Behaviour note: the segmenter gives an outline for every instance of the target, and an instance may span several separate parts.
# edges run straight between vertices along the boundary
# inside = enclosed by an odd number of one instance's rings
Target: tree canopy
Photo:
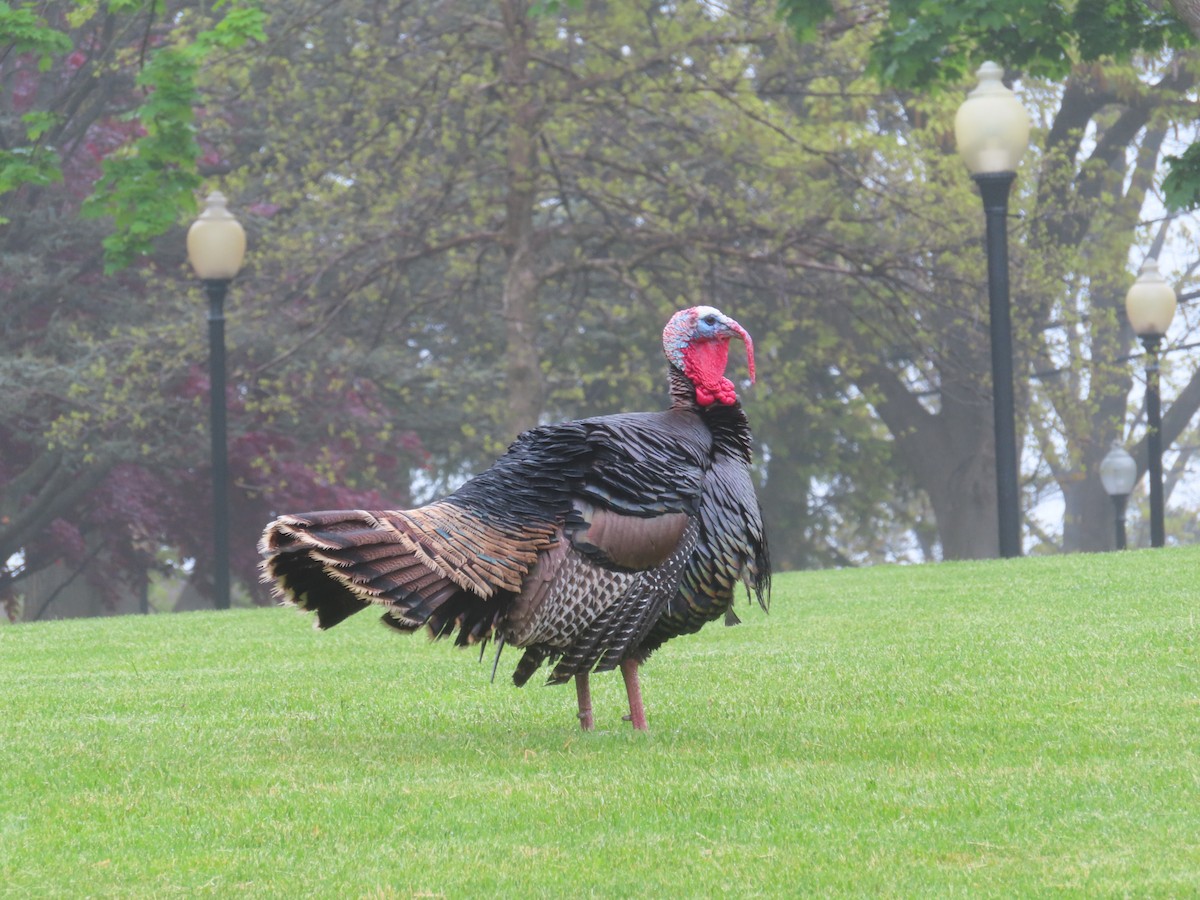
[[[960,83],[985,59],[1002,60],[1008,71],[1042,79],[1062,81],[1078,63],[1126,62],[1136,55],[1149,58],[1193,48],[1200,39],[1200,6],[1190,0],[1172,0],[1171,4],[1129,0],[1081,0],[1046,2],[1039,0],[890,0],[884,5],[844,6],[828,0],[778,0],[779,10],[800,40],[813,40],[825,25],[835,30],[876,25],[868,68],[884,82],[902,89],[927,89]],[[1166,155],[1169,172],[1163,183],[1166,204],[1175,210],[1200,206],[1200,144],[1191,144],[1179,155]]]
[[[708,302],[736,315],[756,337],[761,383],[744,392],[762,451],[757,473],[780,567],[993,555],[995,530],[982,221],[974,189],[953,150],[952,119],[989,21],[986,9],[941,56],[963,61],[941,90],[915,89],[879,63],[892,19],[930,10],[900,3],[835,6],[791,23],[817,39],[799,42],[771,4],[540,4],[506,0],[457,4],[263,1],[204,9],[158,2],[2,6],[7,50],[0,59],[0,285],[5,293],[0,358],[0,597],[30,616],[49,602],[19,603],[38,571],[82,575],[111,597],[138,589],[154,569],[189,576],[202,591],[209,566],[206,353],[197,289],[183,261],[183,233],[203,193],[220,186],[250,234],[250,253],[227,303],[235,562],[243,596],[257,600],[254,539],[273,511],[403,504],[428,499],[488,464],[524,426],[563,418],[662,406],[665,390],[658,332],[673,309]],[[1019,69],[1022,98],[1035,117],[1035,145],[1018,179],[1012,260],[1021,410],[1029,454],[1022,487],[1027,510],[1051,494],[1066,506],[1060,522],[1029,517],[1025,541],[1042,550],[1104,548],[1112,538],[1095,466],[1112,441],[1132,432],[1137,413],[1133,336],[1119,313],[1132,252],[1187,225],[1150,221],[1172,135],[1194,136],[1195,61],[1173,19],[1144,15],[1129,31],[1126,57],[1082,62],[1069,40],[1065,67]],[[1187,430],[1200,390],[1188,384],[1168,412],[1167,438]]]

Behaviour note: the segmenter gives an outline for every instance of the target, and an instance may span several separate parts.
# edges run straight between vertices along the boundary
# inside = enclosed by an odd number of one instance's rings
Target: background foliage
[[[0,293],[0,561],[0,594],[14,616],[70,614],[68,583],[87,583],[112,605],[144,593],[151,572],[186,580],[203,595],[209,555],[203,306],[182,258],[182,234],[203,192],[220,187],[249,232],[251,252],[228,302],[235,561],[245,601],[265,599],[254,579],[256,533],[275,511],[421,502],[485,466],[520,429],[536,422],[662,405],[665,387],[657,334],[674,308],[709,302],[737,316],[756,338],[761,382],[745,394],[762,453],[758,473],[780,568],[993,555],[996,545],[980,202],[953,149],[951,119],[991,33],[1013,34],[1028,13],[1020,3],[993,5],[962,22],[960,4],[784,4],[785,19],[768,3],[650,5],[633,2],[532,7],[517,0],[452,4],[264,2],[204,5],[151,2],[0,4]],[[1037,553],[1109,547],[1111,517],[1095,468],[1114,438],[1141,453],[1134,339],[1120,312],[1132,265],[1165,249],[1172,277],[1188,274],[1190,219],[1164,213],[1161,161],[1195,136],[1195,57],[1187,29],[1153,11],[1111,33],[1110,55],[1048,27],[1035,33],[1058,44],[1006,59],[1036,128],[1014,197],[1012,243],[1028,545]],[[1185,494],[1191,420],[1200,396],[1184,356],[1171,352],[1166,438],[1182,451],[1172,455],[1173,535],[1190,540],[1192,499]],[[937,73],[919,68],[938,40],[953,50]],[[1192,315],[1186,303],[1171,345],[1187,347]],[[910,19],[922,35],[894,29]]]

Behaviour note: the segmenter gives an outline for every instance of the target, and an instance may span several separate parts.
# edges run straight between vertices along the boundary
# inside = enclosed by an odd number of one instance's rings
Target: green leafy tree
[[[194,189],[220,156],[196,137],[195,120],[204,110],[198,77],[262,36],[263,15],[255,8],[227,6],[211,20],[185,4],[115,3],[3,6],[5,52],[0,53],[0,168],[0,288],[5,314],[0,343],[0,598],[11,615],[56,614],[49,606],[60,588],[18,604],[33,575],[55,571],[62,585],[82,575],[107,603],[139,590],[166,545],[197,561],[197,572],[206,573],[210,534],[195,522],[208,520],[207,462],[204,437],[205,349],[196,301],[180,283],[182,227],[195,209]],[[345,447],[332,440],[330,459],[298,461],[282,437],[271,454],[261,452],[265,437],[280,427],[245,397],[240,384],[228,401],[235,416],[231,452],[239,485],[234,506],[246,510],[246,485],[269,481],[262,503],[274,496],[314,505],[370,496],[345,475],[329,490],[331,472],[357,468],[344,453],[384,468],[419,454],[415,445]],[[305,416],[305,428],[357,428],[369,435],[379,431],[379,404],[367,388],[322,383],[313,392],[328,414]],[[260,512],[237,520],[244,528],[235,559],[243,576],[254,582],[254,537]],[[155,240],[166,232],[174,239],[168,246]],[[22,170],[13,160],[36,163]],[[230,362],[241,364],[235,345]]]
[[[1084,0],[1044,2],[1037,0],[954,0],[891,0],[885,6],[841,7],[829,0],[778,0],[779,11],[802,41],[811,39],[824,28],[836,30],[873,24],[877,27],[870,57],[870,70],[884,82],[901,89],[923,89],[962,82],[984,58],[1003,60],[1008,69],[1036,78],[1062,80],[1078,65],[1168,54],[1192,47],[1200,37],[1200,5],[1188,0],[1152,4],[1143,0]],[[1200,206],[1200,144],[1191,144],[1180,156],[1165,156],[1170,171],[1162,183],[1167,206],[1176,209]]]
[[[85,110],[18,72],[38,72],[36,47],[8,59],[6,103],[15,103],[25,82],[35,99],[0,120],[46,171],[0,197],[9,219],[4,277],[21,288],[3,345],[4,496],[10,510],[43,512],[3,534],[29,567],[59,558],[144,572],[163,545],[187,552],[205,572],[205,534],[187,535],[188,524],[205,520],[204,361],[197,300],[182,289],[182,232],[197,185],[222,187],[251,234],[250,266],[235,283],[230,305],[231,418],[240,570],[252,582],[255,535],[272,511],[354,503],[400,505],[441,492],[488,463],[522,427],[541,421],[662,405],[664,365],[655,335],[679,306],[709,302],[737,315],[757,338],[761,383],[746,393],[762,448],[760,472],[777,558],[783,567],[994,553],[994,490],[978,197],[953,153],[948,126],[961,92],[930,96],[882,85],[864,70],[881,17],[871,9],[838,12],[819,45],[795,43],[768,4],[647,6],[630,2],[539,8],[513,0],[451,4],[266,2],[260,30],[243,43],[201,40],[219,21],[188,9],[91,7],[76,27],[54,26],[80,48],[87,30],[117,23],[110,61],[73,81],[72,51],[50,49],[48,74],[82,89],[110,77],[115,88],[72,144],[55,109]],[[1029,492],[1093,471],[1081,428],[1121,428],[1102,385],[1128,382],[1128,366],[1099,366],[1130,352],[1127,332],[1110,351],[1101,317],[1084,309],[1103,276],[1119,302],[1120,263],[1066,289],[1064,280],[1103,245],[1128,248],[1162,148],[1151,137],[1181,119],[1189,69],[1180,65],[1110,64],[1073,69],[1066,88],[1029,80],[1048,139],[1023,176],[1014,265],[1023,361],[1042,372],[1083,358],[1074,395],[1041,381],[1023,400],[1047,463],[1029,477]],[[173,217],[138,213],[160,171]],[[117,510],[128,525],[122,556],[99,539]],[[158,87],[149,91],[150,61],[169,49]]]
[[[796,427],[799,407],[810,417],[845,404],[845,396],[827,385],[806,392],[806,340],[823,329],[807,304],[775,303],[759,291],[787,294],[781,280],[805,272],[828,219],[829,162],[797,140],[796,121],[758,92],[754,71],[787,48],[786,35],[767,7],[750,6],[734,20],[697,5],[655,10],[631,3],[572,9],[566,17],[536,16],[526,3],[503,2],[429,9],[417,4],[388,9],[367,3],[333,9],[296,4],[272,17],[272,41],[239,75],[223,74],[231,103],[244,103],[243,127],[224,136],[234,167],[226,182],[245,205],[274,208],[255,262],[261,285],[278,299],[258,305],[260,345],[249,347],[264,379],[292,369],[323,368],[335,352],[378,383],[400,419],[421,435],[431,466],[414,479],[418,492],[440,490],[489,461],[523,427],[548,419],[660,406],[664,401],[663,363],[656,336],[672,309],[698,302],[726,306],[794,367],[772,371],[753,401],[782,484],[803,468],[790,451],[811,443],[799,496],[804,508],[780,504],[781,554],[801,565],[845,559],[809,525],[834,513],[826,502],[809,502],[834,470],[825,434]],[[846,418],[868,469],[885,443],[860,398]],[[859,485],[859,497],[890,493],[889,488]],[[872,515],[855,523],[866,534],[879,508],[871,500]]]
[[[1054,5],[1014,2],[982,6],[901,2],[849,8],[785,2],[780,6],[802,32],[838,36],[854,23],[874,29],[867,70],[884,81],[905,109],[902,126],[928,146],[948,146],[948,125],[960,95],[940,90],[988,56],[1015,67],[1036,110],[1040,146],[1022,168],[1015,205],[1024,211],[1025,227],[1017,225],[1013,266],[1019,373],[1043,372],[1024,393],[1031,432],[1044,463],[1030,478],[1031,500],[1041,496],[1045,479],[1064,495],[1066,512],[1061,535],[1043,533],[1047,548],[1098,549],[1111,545],[1111,513],[1095,472],[1111,440],[1122,437],[1129,414],[1133,338],[1121,312],[1124,293],[1131,279],[1125,262],[1154,236],[1141,221],[1149,204],[1152,213],[1168,134],[1195,135],[1187,93],[1195,84],[1195,61],[1186,16],[1134,3]],[[921,431],[922,416],[912,389],[904,386],[894,365],[876,366],[879,385],[890,383],[889,401],[911,411],[888,422],[900,445]],[[1163,435],[1171,441],[1197,410],[1190,383],[1168,413]],[[978,335],[982,271],[973,252],[970,269],[958,273],[976,311],[962,310]],[[915,343],[918,355],[935,361],[938,334],[931,332]],[[976,510],[982,521],[995,519],[982,471],[976,479],[984,502]],[[931,90],[936,112],[913,110],[917,90]],[[924,384],[946,401],[945,371]],[[930,323],[929,301],[921,301],[912,312]],[[976,378],[972,396],[987,397],[986,380]],[[1168,203],[1179,167],[1165,182]],[[1062,79],[1061,87],[1036,79],[1034,75]],[[1145,449],[1140,442],[1136,449],[1144,467]],[[928,478],[917,479],[929,491]]]

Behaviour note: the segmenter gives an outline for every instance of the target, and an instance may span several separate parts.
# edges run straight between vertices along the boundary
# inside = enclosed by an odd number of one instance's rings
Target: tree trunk
[[[997,511],[994,454],[990,446],[973,455],[942,454],[941,459],[946,465],[939,477],[921,479],[934,511],[944,560],[995,558],[999,555],[999,533]]]
[[[963,354],[963,364],[943,370],[939,408],[935,413],[926,408],[891,370],[879,363],[863,364],[861,384],[868,385],[875,397],[871,402],[896,441],[897,456],[918,486],[925,490],[934,511],[943,560],[991,558],[999,556],[999,534],[993,424],[990,393],[986,388],[986,353]],[[1018,390],[1019,406],[1022,393]]]
[[[1115,549],[1115,511],[1112,501],[1105,492],[1097,474],[1093,478],[1081,479],[1071,484],[1061,484],[1065,502],[1063,542],[1063,549],[1068,552],[1097,552]]]
[[[1194,36],[1200,39],[1200,0],[1171,0],[1171,5],[1177,14]],[[1160,7],[1156,4],[1148,4],[1156,9]]]
[[[782,439],[770,442],[770,457],[767,470],[767,487],[762,493],[764,520],[770,540],[773,565],[779,570],[797,570],[814,566],[812,547],[809,538],[811,514],[809,499],[810,478],[806,471],[811,471],[812,461],[800,458],[802,451],[796,445],[800,443],[783,434]]]
[[[507,135],[506,209],[504,239],[507,261],[502,300],[506,339],[507,427],[510,437],[537,424],[543,403],[544,389],[537,339],[537,299],[540,283],[535,250],[534,208],[537,196],[537,163],[536,142],[541,112],[529,76],[529,23],[526,4],[518,0],[509,0],[502,7],[506,54],[503,65],[506,101],[510,111]]]
[[[521,431],[537,425],[543,401],[543,383],[536,337],[537,328],[535,307],[538,289],[538,277],[533,268],[528,247],[523,245],[510,255],[504,286],[503,299],[506,338],[507,422],[509,435],[514,436]]]
[[[87,569],[104,551],[104,543],[100,535],[94,533],[86,536],[84,544],[87,552],[81,559],[59,560],[32,573],[19,582],[19,591],[24,600],[21,616],[22,621],[38,621],[137,613],[141,611],[140,601],[141,589],[149,575],[143,571],[126,573],[124,584],[112,587],[108,593],[110,602],[106,602],[104,594],[88,581]]]

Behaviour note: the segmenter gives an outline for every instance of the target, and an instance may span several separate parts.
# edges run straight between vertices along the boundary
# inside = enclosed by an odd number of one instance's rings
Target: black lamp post
[[[1128,498],[1137,480],[1137,466],[1135,460],[1122,446],[1119,441],[1114,441],[1110,450],[1100,463],[1099,472],[1104,489],[1113,501],[1115,516],[1115,544],[1117,551],[1126,549],[1126,525],[1125,515]]]
[[[1159,348],[1174,316],[1177,304],[1175,292],[1159,273],[1156,259],[1149,258],[1143,263],[1138,277],[1126,294],[1126,311],[1131,326],[1142,342],[1147,352],[1146,373],[1146,388],[1147,432],[1151,547],[1163,547],[1165,542],[1160,391],[1159,386]]]
[[[223,306],[229,284],[241,268],[245,250],[245,234],[241,225],[226,207],[226,198],[219,191],[208,195],[205,209],[189,229],[187,237],[188,257],[194,270],[203,282],[209,301],[211,450],[212,468],[214,567],[213,576],[215,609],[230,608],[229,522],[228,503],[228,460],[226,430],[226,374]]]
[[[1018,164],[1028,144],[1029,121],[1027,114],[1011,90],[1002,83],[1003,69],[988,61],[978,69],[979,83],[956,113],[955,128],[957,147],[980,191],[985,211],[997,496],[1000,556],[1007,558],[1021,555],[1021,531],[1013,379],[1013,361],[1008,269],[1007,230],[1008,198]]]

